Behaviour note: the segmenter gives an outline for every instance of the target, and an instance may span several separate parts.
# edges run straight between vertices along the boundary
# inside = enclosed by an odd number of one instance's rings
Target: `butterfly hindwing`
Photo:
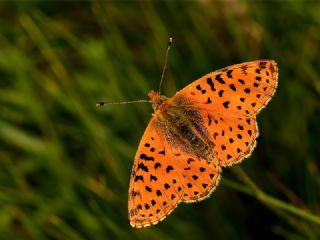
[[[257,123],[255,117],[248,118],[244,117],[239,117],[237,118],[233,116],[220,114],[215,115],[206,111],[203,116],[207,125],[208,131],[210,133],[210,137],[215,146],[214,146],[213,150],[214,154],[218,159],[219,165],[224,166],[229,166],[241,162],[245,158],[249,157],[256,145],[256,139],[259,134]]]
[[[200,159],[193,156],[189,154],[182,152],[179,162],[183,171],[184,183],[184,190],[183,195],[181,201],[188,203],[197,202],[208,198],[218,185],[220,180],[221,175],[221,168],[216,161],[207,162],[205,159]]]

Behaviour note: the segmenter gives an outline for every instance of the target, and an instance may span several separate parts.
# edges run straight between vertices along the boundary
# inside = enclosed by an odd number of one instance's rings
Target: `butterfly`
[[[130,181],[128,201],[128,213],[131,226],[138,228],[154,225],[166,218],[181,202],[189,203],[201,201],[209,197],[218,184],[221,176],[222,167],[230,166],[237,163],[250,156],[256,145],[256,139],[259,134],[256,116],[268,103],[276,91],[278,75],[277,63],[272,60],[258,60],[230,66],[210,73],[193,82],[175,94],[172,98],[168,98],[152,90],[148,95],[154,110],[152,117],[143,135],[136,153],[132,170]]]

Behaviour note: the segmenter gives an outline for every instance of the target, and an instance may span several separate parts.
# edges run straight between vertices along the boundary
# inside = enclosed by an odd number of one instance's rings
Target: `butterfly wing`
[[[237,117],[251,117],[257,114],[270,100],[275,92],[277,85],[278,70],[276,62],[272,60],[262,60],[243,63],[231,66],[208,74],[190,84],[177,93],[175,97],[182,95],[186,97],[194,104],[201,108],[220,113],[228,114]]]
[[[142,138],[137,152],[135,158],[130,181],[129,194],[129,203],[128,207],[130,224],[134,227],[140,228],[156,224],[161,221],[175,209],[180,201],[189,202],[199,201],[206,198],[215,188],[218,183],[220,175],[220,167],[202,160],[196,159],[190,155],[182,152],[178,149],[173,148],[167,140],[164,129],[157,126],[155,117],[153,117],[150,122]]]
[[[244,157],[248,157],[251,153],[256,144],[255,140],[259,134],[255,117],[261,109],[267,105],[276,90],[278,71],[276,62],[269,60],[261,60],[234,65],[208,74],[199,79],[187,86],[176,94],[173,99],[183,98],[188,100],[187,104],[199,110],[205,123],[211,139],[215,146],[213,151],[222,166],[227,166],[241,161]]]
[[[179,155],[178,160],[181,165],[181,168],[183,173],[184,187],[184,191],[181,200],[183,202],[189,203],[198,202],[208,198],[218,185],[220,180],[221,167],[214,161],[209,162],[204,159],[200,159],[196,157],[186,153],[179,151]]]
[[[256,138],[258,137],[259,133],[255,117],[247,118],[230,116],[221,114],[217,115],[212,115],[214,114],[208,112],[204,112],[203,117],[205,122],[212,141],[215,145],[213,150],[214,154],[218,159],[219,165],[224,166],[229,166],[241,162],[245,158],[249,157],[256,145]]]
[[[183,182],[181,173],[176,162],[169,157],[171,157],[168,152],[169,146],[165,139],[161,130],[157,128],[153,117],[148,126],[142,138],[137,152],[135,158],[130,181],[129,194],[129,218],[131,226],[139,228],[153,225],[162,220],[176,208],[181,198],[183,190]]]

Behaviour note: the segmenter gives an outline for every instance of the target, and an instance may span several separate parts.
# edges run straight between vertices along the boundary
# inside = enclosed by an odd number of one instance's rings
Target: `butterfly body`
[[[213,142],[208,137],[208,133],[203,123],[204,122],[199,111],[188,102],[188,100],[181,97],[174,99],[169,99],[164,96],[160,96],[157,92],[152,91],[148,94],[155,107],[153,116],[155,120],[155,126],[160,130],[158,131],[164,130],[165,140],[169,142],[171,146],[184,152],[192,154],[209,162],[214,160],[214,156],[212,150],[214,146]]]
[[[129,215],[130,223],[133,227],[140,228],[156,224],[161,221],[175,209],[180,202],[196,202],[208,198],[219,182],[222,167],[229,166],[240,162],[250,155],[256,145],[256,139],[259,134],[256,120],[256,116],[260,111],[269,102],[277,87],[277,64],[272,60],[259,60],[235,65],[210,73],[195,81],[178,92],[170,99],[154,91],[148,94],[154,110],[151,120],[142,138],[136,154],[130,181],[129,194]]]

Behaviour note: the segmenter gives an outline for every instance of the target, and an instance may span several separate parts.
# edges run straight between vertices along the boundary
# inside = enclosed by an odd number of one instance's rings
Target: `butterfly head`
[[[148,95],[149,98],[152,103],[152,106],[155,111],[159,108],[159,106],[163,104],[165,101],[166,103],[167,97],[162,95],[161,95],[157,92],[153,90],[149,92]]]

